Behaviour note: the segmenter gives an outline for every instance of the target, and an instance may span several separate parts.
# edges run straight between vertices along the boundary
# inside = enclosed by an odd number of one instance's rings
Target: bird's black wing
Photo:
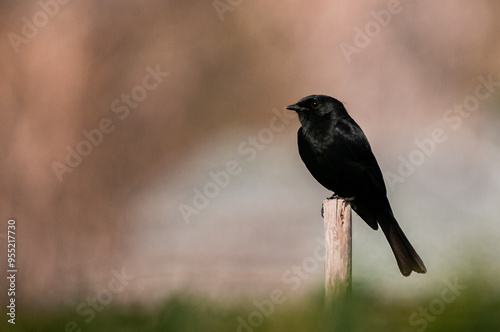
[[[352,203],[353,208],[360,217],[374,230],[378,230],[379,213],[376,212],[382,210],[392,215],[392,212],[386,194],[386,189],[381,170],[374,156],[369,143],[361,128],[351,119],[346,119],[337,122],[333,133],[335,144],[335,148],[331,150],[338,155],[330,159],[336,166],[343,178],[339,183],[344,191],[349,192],[349,196],[354,196],[354,200]]]
[[[387,193],[382,173],[367,138],[355,121],[350,118],[338,122],[335,127],[336,133],[335,132],[336,139],[340,140],[346,166],[348,168],[346,173],[350,175],[350,180],[363,186],[364,191],[372,195],[382,195],[385,197]]]

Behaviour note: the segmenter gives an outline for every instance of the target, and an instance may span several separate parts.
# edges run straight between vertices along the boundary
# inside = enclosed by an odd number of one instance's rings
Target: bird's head
[[[295,104],[287,106],[286,109],[296,111],[303,126],[312,122],[320,121],[326,117],[331,118],[341,118],[347,115],[347,111],[342,103],[336,99],[325,95],[312,95],[305,97]]]

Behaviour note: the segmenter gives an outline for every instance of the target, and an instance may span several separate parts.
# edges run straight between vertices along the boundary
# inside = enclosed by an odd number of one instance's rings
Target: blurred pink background
[[[384,174],[397,174],[402,159],[408,160],[417,147],[415,140],[428,140],[437,127],[447,136],[388,193],[398,220],[430,270],[428,276],[401,277],[384,237],[354,217],[354,279],[394,292],[416,294],[428,284],[454,274],[472,260],[483,259],[492,271],[500,271],[498,260],[498,200],[500,156],[500,85],[480,88],[487,95],[472,112],[456,113],[453,109],[475,94],[483,79],[500,82],[499,2],[494,0],[464,1],[337,1],[270,3],[263,1],[224,2],[232,10],[220,11],[209,1],[91,1],[62,4],[48,0],[44,8],[38,1],[1,1],[0,122],[1,171],[0,202],[0,237],[2,252],[6,252],[7,219],[17,220],[18,300],[30,304],[77,303],[106,286],[114,270],[124,270],[135,278],[118,298],[123,301],[151,301],[182,290],[220,297],[257,296],[283,284],[283,274],[312,254],[322,235],[321,201],[331,194],[314,181],[299,158],[295,144],[299,122],[282,108],[309,94],[320,93],[338,97],[367,134]],[[235,159],[239,172],[222,182],[202,209],[195,209],[193,199],[223,170]],[[297,294],[320,286],[323,278],[321,264],[303,282]],[[89,145],[82,131],[95,132],[105,118],[114,129],[93,137],[99,144]],[[75,167],[67,166],[68,151],[79,148],[86,156],[73,157]],[[188,206],[197,210],[188,223],[180,210]],[[67,167],[59,182],[54,162]],[[346,56],[346,45],[357,51]],[[3,277],[0,289],[8,287]],[[278,123],[279,132],[269,123]]]

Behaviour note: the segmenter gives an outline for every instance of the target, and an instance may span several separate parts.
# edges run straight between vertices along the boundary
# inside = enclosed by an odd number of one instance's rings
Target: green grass
[[[237,305],[217,302],[200,297],[177,295],[155,305],[147,306],[135,305],[109,305],[95,315],[95,319],[86,324],[84,317],[78,315],[73,307],[31,310],[19,309],[15,330],[22,331],[64,331],[68,321],[74,321],[82,331],[174,331],[178,332],[187,331],[247,332],[256,331],[268,332],[321,331],[402,331],[455,331],[500,331],[500,293],[497,288],[493,289],[490,283],[477,279],[460,279],[460,284],[467,285],[466,289],[459,290],[459,295],[454,294],[443,285],[442,289],[437,289],[433,296],[425,296],[415,299],[393,299],[386,297],[375,296],[372,290],[355,285],[355,290],[349,303],[339,304],[329,309],[324,309],[322,292],[307,295],[301,300],[288,301],[274,306],[273,313],[259,314],[254,304],[241,302]],[[240,318],[246,322],[250,328],[240,327]],[[255,326],[249,325],[249,316],[253,317]],[[420,309],[428,311],[429,317],[424,315]]]

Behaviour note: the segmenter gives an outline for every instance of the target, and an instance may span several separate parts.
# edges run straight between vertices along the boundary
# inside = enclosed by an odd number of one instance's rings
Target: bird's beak
[[[303,111],[304,109],[303,107],[296,105],[298,104],[292,104],[294,105],[290,105],[286,107],[286,109],[291,110],[298,112]]]

